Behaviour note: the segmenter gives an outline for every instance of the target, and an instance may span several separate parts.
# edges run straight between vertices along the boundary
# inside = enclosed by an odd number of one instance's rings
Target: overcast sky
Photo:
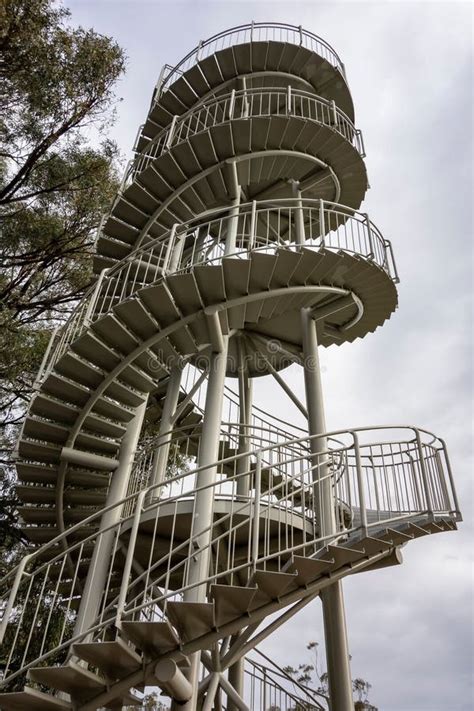
[[[166,1],[70,0],[74,21],[116,38],[128,55],[128,71],[118,90],[122,100],[114,135],[128,158],[139,125],[144,121],[154,85],[163,63],[175,64],[201,40],[227,28],[251,21],[280,21],[302,26],[328,40],[344,61],[356,109],[356,124],[363,130],[371,188],[363,207],[393,245],[401,279],[399,309],[386,325],[360,342],[326,350],[322,355],[328,427],[332,429],[371,424],[407,423],[420,425],[447,439],[465,520],[458,531],[415,541],[404,549],[403,566],[352,577],[344,582],[353,676],[362,676],[372,683],[371,701],[382,711],[466,711],[473,708],[472,598],[472,322],[470,308],[472,293],[472,4],[451,2],[310,2]],[[321,608],[317,600],[262,647],[282,665],[305,661],[305,642],[322,639]],[[292,409],[281,394],[264,382],[257,388],[262,406]],[[295,367],[285,372],[296,392],[303,397],[302,373]]]

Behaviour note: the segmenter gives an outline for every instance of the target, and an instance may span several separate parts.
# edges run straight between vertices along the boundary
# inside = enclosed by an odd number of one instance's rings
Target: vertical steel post
[[[159,432],[149,482],[150,486],[157,485],[164,482],[172,436],[172,417],[177,407],[181,381],[182,369],[181,365],[176,365],[170,372],[169,380],[160,421]],[[158,489],[151,492],[151,498],[159,498],[160,491]]]
[[[342,585],[339,581],[321,591],[325,635],[331,711],[353,711],[352,685],[349,659]],[[326,427],[316,325],[308,308],[302,308],[303,363],[309,427],[309,435],[324,434]],[[325,436],[311,439],[311,451],[314,460],[318,465],[316,472],[316,491],[321,513],[320,535],[329,536],[336,533],[335,504],[331,477],[325,478],[329,473],[327,464],[323,459],[327,450],[327,441]]]
[[[187,602],[206,602],[207,583],[197,584],[208,578],[210,563],[210,544],[212,532],[211,528],[214,496],[214,489],[213,485],[217,478],[217,465],[226,369],[227,365],[228,336],[222,338],[223,346],[221,352],[213,352],[210,357],[210,366],[198,460],[199,470],[196,481],[196,488],[201,489],[195,496],[193,514],[194,524],[192,530],[196,551],[189,561],[188,583],[192,588],[184,591],[183,599]],[[200,653],[196,652],[191,657],[191,665],[186,675],[193,687],[193,697],[181,707],[182,711],[193,711],[196,707]]]
[[[245,361],[242,342],[239,337],[237,344],[239,362],[238,367],[239,397],[239,439],[238,454],[244,454],[250,452],[252,408],[252,381],[249,376],[248,365]],[[245,476],[241,476],[237,481],[236,492],[238,496],[248,496],[249,492],[249,475]],[[249,472],[250,466],[250,456],[243,456],[237,460],[237,474],[242,475]]]
[[[295,243],[298,245],[304,245],[305,241],[304,215],[303,211],[302,194],[297,181],[292,181],[292,190],[294,198],[296,198],[296,207],[294,208],[295,228]]]
[[[228,680],[239,696],[244,697],[244,675],[245,657],[242,657],[229,667],[228,674]],[[228,697],[228,702],[227,707],[228,711],[236,711],[239,707],[233,702],[232,698]]]
[[[110,558],[116,533],[114,529],[105,530],[120,520],[122,506],[116,506],[103,515],[97,535],[96,542],[88,572],[74,629],[73,636],[80,634],[93,625],[99,611],[101,601],[110,567]],[[113,474],[107,498],[106,507],[111,506],[121,501],[125,496],[147,404],[146,399],[137,409],[135,415],[129,423],[121,442],[119,458],[119,465]]]
[[[239,216],[240,202],[240,196],[241,190],[238,181],[236,162],[232,161],[230,164],[230,168],[232,180],[232,188],[233,192],[232,201],[232,206],[229,212],[229,216],[227,222],[227,232],[226,236],[224,256],[226,256],[234,254],[236,250],[236,242]]]

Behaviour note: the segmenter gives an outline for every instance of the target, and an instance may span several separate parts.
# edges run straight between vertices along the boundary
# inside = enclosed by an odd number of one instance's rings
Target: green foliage
[[[3,14],[0,41],[2,90],[0,120],[0,410],[0,462],[3,466],[3,491],[5,499],[0,510],[0,546],[6,546],[11,537],[11,519],[15,502],[12,487],[11,456],[19,425],[32,394],[33,383],[53,327],[63,323],[81,295],[93,281],[91,269],[93,241],[102,215],[109,207],[118,186],[118,147],[107,137],[107,131],[114,119],[114,85],[124,69],[124,53],[114,41],[89,29],[71,26],[69,11],[53,0],[7,0]]]

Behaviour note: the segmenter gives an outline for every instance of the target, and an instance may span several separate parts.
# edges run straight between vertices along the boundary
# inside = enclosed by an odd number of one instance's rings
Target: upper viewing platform
[[[175,66],[165,65],[157,82],[146,122],[140,129],[135,148],[140,152],[152,138],[172,121],[174,116],[179,116],[204,99],[244,88],[277,87],[281,88],[289,86],[314,93],[335,103],[350,119],[354,120],[354,107],[346,79],[344,64],[336,52],[326,41],[301,27],[282,23],[259,23],[253,22],[226,30],[202,41]]]
[[[186,223],[215,209],[236,207],[240,202],[302,198],[332,202],[356,211],[360,207],[368,187],[363,136],[355,125],[352,99],[346,82],[344,66],[336,52],[323,40],[302,28],[278,23],[252,23],[225,31],[201,43],[174,67],[165,67],[155,89],[146,123],[141,127],[134,147],[135,157],[128,167],[116,198],[97,240],[96,272],[109,267],[141,245],[165,235],[173,225]]]

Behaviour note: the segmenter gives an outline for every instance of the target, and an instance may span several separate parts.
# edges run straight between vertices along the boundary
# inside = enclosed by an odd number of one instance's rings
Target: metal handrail
[[[176,516],[179,505],[185,501],[194,501],[199,492],[212,488],[214,501],[234,501],[227,513],[220,514],[220,529],[214,534],[212,523],[208,528],[212,550],[234,542],[236,533],[248,525],[252,530],[247,553],[234,559],[234,552],[222,570],[211,570],[204,583],[211,583],[260,567],[265,568],[270,561],[296,553],[308,555],[341,536],[374,530],[381,526],[395,526],[404,521],[424,517],[428,522],[436,515],[459,518],[444,444],[431,433],[414,427],[379,426],[337,431],[330,433],[278,442],[256,449],[257,468],[238,472],[238,463],[248,452],[221,459],[214,465],[222,472],[225,465],[230,470],[225,479],[199,486],[195,477],[210,466],[197,467],[126,497],[116,504],[93,514],[29,555],[17,568],[5,577],[6,594],[0,637],[5,631],[10,613],[16,618],[18,628],[13,646],[25,639],[18,631],[23,625],[23,614],[37,583],[41,589],[35,614],[41,615],[42,596],[47,595],[67,608],[69,621],[72,614],[71,602],[78,594],[75,586],[79,567],[91,555],[86,551],[102,536],[113,534],[115,542],[107,580],[107,592],[115,570],[123,569],[118,543],[124,530],[133,528],[128,544],[126,560],[131,561],[140,521],[144,515],[156,517],[155,532],[160,517]],[[196,553],[194,545],[202,531],[191,532],[188,540],[171,542],[169,551],[143,573],[133,574],[130,565],[123,575],[119,593],[108,602],[105,597],[98,623],[92,629],[101,634],[110,622],[112,612],[118,600],[126,615],[155,615],[157,604],[161,611],[166,602],[196,585],[186,580],[186,559]],[[326,480],[333,482],[336,501],[343,501],[352,514],[348,520],[340,519],[337,533],[322,538],[318,532],[321,515],[313,491]],[[259,493],[258,476],[263,458],[275,463],[276,470],[286,471],[286,476],[269,474],[268,486],[257,496],[235,498],[236,487],[241,477],[251,477]],[[67,544],[68,537],[95,522],[112,509],[122,511],[118,521],[71,544]],[[312,439],[336,437],[341,441],[338,449],[328,449],[318,454],[318,462],[307,455]],[[270,533],[270,520],[278,521],[278,527],[294,526],[299,519],[303,538],[295,541],[283,535]],[[340,451],[344,451],[345,469],[341,481],[326,465],[326,461]],[[26,648],[22,651],[22,669],[38,661],[38,657],[29,660],[30,634]],[[44,659],[67,645],[61,636],[60,644],[45,654],[42,643],[40,657]],[[180,588],[170,585],[171,576],[184,575]],[[76,561],[76,570],[73,574],[65,564],[66,558]],[[375,437],[377,431],[392,431],[392,437]],[[410,433],[400,440],[399,429]],[[315,471],[327,473],[314,479]],[[21,587],[24,596],[15,601]],[[38,648],[33,645],[31,654],[38,654]],[[10,680],[19,670],[8,676]],[[66,551],[60,544],[64,540]]]
[[[129,186],[140,172],[148,167],[153,160],[167,152],[172,146],[187,140],[197,133],[236,119],[269,116],[297,117],[329,127],[343,137],[354,147],[361,157],[365,157],[363,142],[360,132],[346,114],[331,101],[304,90],[290,88],[260,87],[252,89],[244,89],[213,97],[193,107],[180,116],[175,116],[172,122],[147,143],[145,150],[137,154],[128,166],[121,188],[121,192]]]
[[[239,44],[273,40],[287,42],[310,49],[327,61],[340,72],[342,77],[346,79],[345,67],[335,50],[323,39],[302,27],[284,23],[251,22],[243,25],[237,26],[219,33],[201,42],[192,50],[162,78],[156,88],[152,103],[158,102],[159,98],[183,73],[206,57],[224,48]]]
[[[269,252],[282,247],[294,250],[295,220],[298,214],[302,215],[307,226],[304,244],[307,249],[342,251],[362,257],[376,264],[396,283],[398,279],[389,250],[390,244],[366,214],[336,203],[311,199],[298,200],[289,198],[241,204],[238,213],[238,238],[232,251],[226,254],[225,248],[230,226],[235,217],[229,214],[229,208],[217,208],[203,218],[196,218],[185,224],[177,224],[163,235],[137,248],[114,266],[102,272],[96,283],[86,294],[61,330],[43,373],[43,379],[72,342],[83,333],[88,324],[110,312],[115,304],[130,297],[140,288],[162,282],[167,273],[188,272],[195,264],[215,264],[230,256],[248,258],[253,251]],[[272,220],[279,228],[275,235]],[[193,245],[186,249],[187,238]],[[321,234],[323,223],[325,232]]]

